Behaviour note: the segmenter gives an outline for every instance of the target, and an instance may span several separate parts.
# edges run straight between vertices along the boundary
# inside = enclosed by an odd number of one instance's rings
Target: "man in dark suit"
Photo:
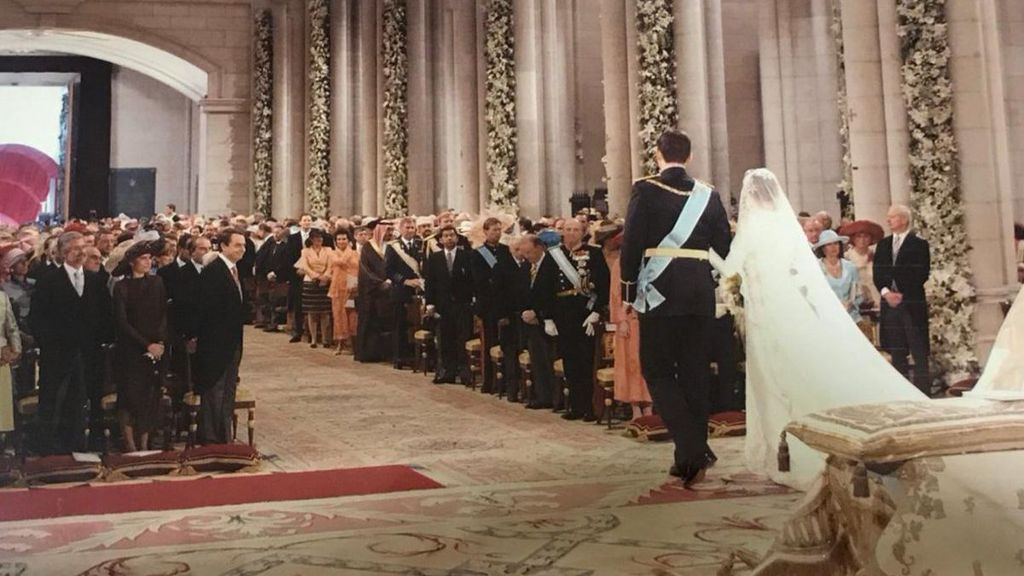
[[[278,330],[279,320],[275,315],[275,311],[280,301],[278,286],[283,284],[289,276],[289,270],[293,265],[288,254],[288,230],[282,226],[276,224],[272,229],[272,234],[263,244],[258,251],[254,267],[257,285],[258,305],[261,309],[260,318],[263,323],[264,331],[273,332]]]
[[[508,295],[509,280],[514,272],[515,265],[509,248],[499,242],[504,228],[499,218],[489,217],[482,223],[486,241],[472,253],[472,277],[476,301],[474,313],[481,318],[483,325],[483,348],[486,356],[493,345],[500,345],[506,358],[515,360],[515,349],[511,346],[513,335],[510,329],[511,320],[515,318],[515,312],[510,306]],[[494,365],[490,362],[484,362],[482,393],[501,393],[496,389]]]
[[[40,352],[39,371],[39,421],[41,426],[38,450],[43,453],[61,453],[83,449],[82,438],[86,427],[84,406],[88,398],[97,395],[89,389],[87,374],[100,374],[103,365],[101,345],[111,340],[111,306],[109,292],[98,274],[83,269],[85,240],[79,232],[69,232],[61,235],[57,242],[57,250],[63,261],[60,267],[49,271],[38,279],[31,300],[29,321]]]
[[[547,247],[537,236],[529,235],[522,239],[522,251],[529,263],[529,277],[527,290],[521,304],[520,317],[528,350],[530,354],[530,369],[532,378],[531,397],[527,406],[530,409],[552,408],[554,396],[554,378],[549,339],[557,335],[557,331],[553,317],[556,305],[555,295],[557,290],[559,272],[556,264],[547,252]]]
[[[457,232],[451,225],[438,230],[441,250],[431,254],[427,260],[424,272],[427,312],[439,315],[439,338],[441,363],[435,374],[434,384],[454,383],[457,375],[465,385],[471,380],[465,352],[465,344],[472,334],[473,315],[471,309],[473,297],[472,274],[470,268],[470,255],[458,246]]]
[[[232,437],[231,424],[236,392],[239,366],[243,350],[244,296],[237,265],[246,251],[244,234],[239,231],[229,228],[220,234],[219,243],[221,250],[217,258],[207,265],[199,277],[200,291],[195,378],[195,385],[202,398],[199,437],[203,444],[228,443]]]
[[[563,245],[549,249],[549,253],[558,268],[557,284],[555,288],[556,306],[554,310],[554,319],[558,333],[558,348],[563,360],[565,378],[570,392],[563,419],[595,422],[592,404],[594,378],[595,334],[602,317],[607,318],[610,274],[602,249],[582,243],[586,232],[586,225],[578,219],[567,219],[563,226]]]
[[[893,234],[882,239],[877,245],[873,266],[874,281],[882,296],[880,327],[881,348],[891,355],[893,366],[907,378],[911,379],[907,352],[914,358],[913,382],[924,394],[930,394],[931,386],[929,363],[930,346],[929,342],[928,309],[924,285],[930,274],[930,249],[927,241],[917,236],[911,229],[911,212],[908,207],[897,205],[890,208],[886,218]]]
[[[413,300],[418,291],[423,291],[423,282],[421,272],[423,249],[423,242],[416,234],[416,223],[414,218],[406,217],[400,220],[399,227],[400,238],[389,243],[385,253],[386,273],[392,284],[391,296],[394,309],[395,325],[393,336],[393,362],[396,369],[412,365],[412,348],[409,331],[407,307]]]
[[[682,478],[686,487],[702,480],[705,470],[715,459],[707,444],[707,423],[709,408],[710,365],[707,348],[715,312],[715,287],[709,262],[709,249],[713,249],[723,258],[727,256],[731,239],[726,211],[717,192],[688,175],[684,165],[690,158],[691,144],[687,135],[670,129],[659,138],[655,155],[660,174],[635,183],[626,219],[621,261],[624,300],[640,312],[640,346],[641,368],[656,407],[675,441],[675,463],[669,472]]]

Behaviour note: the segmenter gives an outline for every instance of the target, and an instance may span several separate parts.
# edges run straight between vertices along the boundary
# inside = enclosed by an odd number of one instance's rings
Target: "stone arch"
[[[56,51],[100,59],[140,72],[172,87],[196,102],[209,98],[219,98],[221,94],[221,68],[215,63],[191,49],[147,29],[113,21],[73,15],[59,15],[38,26],[22,26],[0,27],[0,52]]]

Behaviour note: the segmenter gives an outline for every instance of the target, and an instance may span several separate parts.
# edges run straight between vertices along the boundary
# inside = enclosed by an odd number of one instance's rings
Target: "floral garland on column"
[[[516,85],[514,51],[513,12],[512,0],[491,0],[488,7],[485,27],[486,79],[485,113],[488,137],[487,148],[487,172],[490,183],[490,201],[493,208],[508,210],[514,213],[518,211],[518,189],[516,148],[517,144],[515,93]]]
[[[842,210],[841,217],[853,220],[855,216],[853,189],[853,169],[850,142],[850,114],[848,102],[847,85],[845,74],[845,48],[843,34],[841,0],[832,0],[832,21],[831,30],[835,46],[837,69],[837,101],[840,123],[839,135],[842,150],[843,178],[839,185],[838,196]]]
[[[673,0],[636,0],[636,22],[638,34],[639,72],[639,114],[640,136],[644,169],[649,173],[657,173],[653,152],[657,141],[664,130],[678,126],[678,107],[676,91],[676,64],[675,60]]]
[[[383,145],[384,157],[384,216],[389,217],[404,216],[408,210],[408,108],[407,104],[408,68],[407,36],[408,26],[406,0],[384,0],[383,11],[383,54],[384,98],[383,103],[384,125]]]
[[[941,372],[953,375],[973,372],[977,369],[976,338],[972,325],[975,292],[968,255],[970,248],[965,226],[959,178],[959,160],[953,121],[953,94],[949,65],[951,55],[945,11],[946,2],[933,0],[897,0],[898,32],[901,39],[902,72],[902,91],[907,106],[910,137],[911,194],[917,229],[930,241],[932,272],[926,287],[930,311],[930,333],[933,356]]]
[[[272,121],[273,44],[272,39],[272,18],[269,10],[261,10],[256,14],[254,33],[254,91],[252,112],[253,120],[253,187],[255,212],[268,216],[272,215],[272,142],[273,138]]]
[[[308,140],[309,150],[309,169],[306,193],[309,213],[316,218],[328,217],[330,188],[330,51],[328,1],[324,0],[309,0],[308,6],[309,28],[309,86],[310,92],[308,110],[310,120]]]

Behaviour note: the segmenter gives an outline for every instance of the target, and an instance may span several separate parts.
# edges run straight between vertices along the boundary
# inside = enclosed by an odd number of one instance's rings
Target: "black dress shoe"
[[[575,414],[576,413],[567,412],[561,416],[562,419],[571,421],[580,420],[584,416]]]
[[[705,479],[707,467],[699,467],[683,478],[683,486],[687,489],[701,482]]]
[[[302,336],[298,335],[295,335],[290,338],[289,343],[297,343],[302,341]]]
[[[526,408],[531,410],[548,409],[550,408],[550,405],[540,403],[536,403],[532,402],[528,404],[527,403]]]
[[[586,413],[582,418],[583,421],[588,423],[595,422],[598,420],[596,416],[590,413]]]

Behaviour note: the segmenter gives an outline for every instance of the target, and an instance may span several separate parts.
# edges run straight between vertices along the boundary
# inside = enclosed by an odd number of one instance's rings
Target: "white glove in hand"
[[[600,319],[600,315],[596,312],[592,312],[584,321],[582,325],[585,329],[586,335],[591,337],[595,335],[595,329],[594,327]]]
[[[544,329],[545,333],[549,336],[554,337],[558,336],[558,332],[553,320],[548,319],[544,321]]]

